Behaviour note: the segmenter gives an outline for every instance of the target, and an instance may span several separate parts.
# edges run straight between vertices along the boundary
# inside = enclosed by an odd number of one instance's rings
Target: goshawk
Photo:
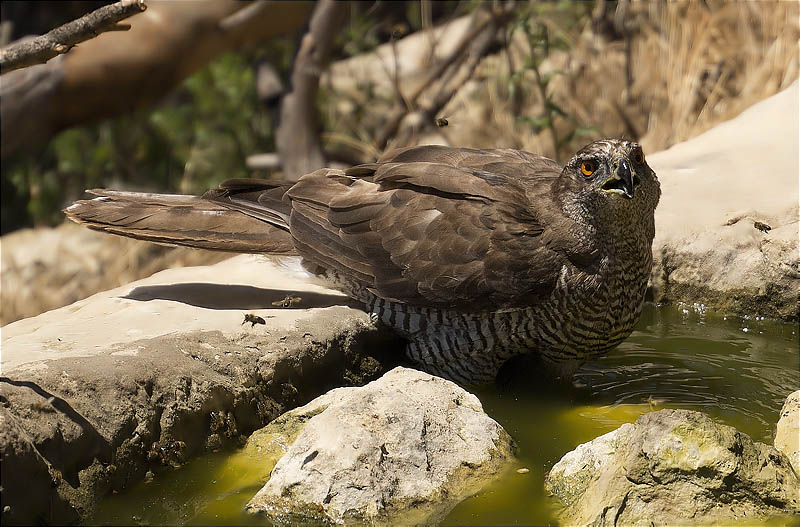
[[[368,312],[408,340],[406,355],[425,370],[466,384],[492,382],[503,363],[516,354],[534,353],[554,368],[569,372],[586,360],[609,351],[628,336],[640,314],[651,267],[655,209],[661,188],[639,145],[625,140],[599,140],[584,147],[563,167],[546,157],[510,149],[484,150],[438,146],[412,147],[391,152],[376,162],[345,169],[320,169],[291,184],[280,185],[257,179],[231,179],[200,197],[97,190],[89,192],[99,197],[74,203],[65,211],[70,218],[96,230],[158,242],[226,251],[301,255],[305,268],[366,305]]]

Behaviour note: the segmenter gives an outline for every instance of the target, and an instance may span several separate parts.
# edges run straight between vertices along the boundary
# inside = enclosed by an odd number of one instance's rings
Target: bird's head
[[[563,168],[560,180],[560,190],[566,207],[578,206],[593,217],[622,216],[641,217],[642,214],[652,216],[660,196],[660,188],[655,173],[648,165],[641,147],[638,143],[624,140],[606,139],[590,143],[575,154]]]

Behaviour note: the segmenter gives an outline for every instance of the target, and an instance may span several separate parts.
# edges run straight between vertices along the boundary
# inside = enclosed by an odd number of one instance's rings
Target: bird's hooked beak
[[[639,177],[631,171],[630,165],[626,158],[622,157],[618,162],[612,175],[601,187],[606,193],[616,193],[621,195],[628,199],[633,199],[635,191],[635,186],[639,184]]]

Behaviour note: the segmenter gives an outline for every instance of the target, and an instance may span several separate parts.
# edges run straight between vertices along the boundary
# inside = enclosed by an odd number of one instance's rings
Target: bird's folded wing
[[[286,193],[292,204],[290,226],[298,251],[306,258],[361,283],[382,298],[414,304],[475,311],[488,307],[529,305],[538,298],[545,298],[555,286],[562,266],[567,260],[562,251],[552,249],[553,234],[544,220],[558,215],[546,192],[558,172],[556,165],[548,160],[541,167],[512,151],[484,151],[438,147],[417,147],[375,163],[341,170],[321,170],[305,176]],[[531,201],[528,191],[538,183],[543,194]]]

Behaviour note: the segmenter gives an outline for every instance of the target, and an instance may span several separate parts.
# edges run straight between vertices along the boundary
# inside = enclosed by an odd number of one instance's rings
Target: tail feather
[[[286,224],[279,212],[268,220],[232,208],[222,203],[195,196],[130,192],[96,189],[87,192],[99,197],[75,202],[64,211],[69,218],[92,229],[158,243],[232,252],[283,254],[297,254]]]

